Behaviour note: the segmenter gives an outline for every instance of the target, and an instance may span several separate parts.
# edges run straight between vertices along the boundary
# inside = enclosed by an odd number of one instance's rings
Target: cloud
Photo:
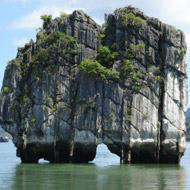
[[[14,29],[23,29],[34,28],[39,27],[42,22],[40,19],[40,15],[42,15],[42,10],[36,10],[31,13],[27,15],[22,17],[19,19],[14,21],[5,27],[5,29],[11,30]]]
[[[190,26],[190,11],[189,13],[190,1],[188,0],[184,0],[178,1],[180,0],[153,0],[143,0],[143,2],[142,4],[142,0],[131,0],[127,1],[132,3],[130,4],[138,8],[139,8],[149,16],[157,17],[158,18],[162,21],[168,24],[174,25],[174,26],[182,28],[185,26],[183,25],[189,24]]]
[[[23,3],[29,3],[31,1],[29,0],[19,0]]]
[[[40,17],[43,14],[51,14],[54,16],[58,16],[60,12],[68,12],[68,10],[73,10],[81,8],[89,14],[91,13],[96,19],[94,20],[100,20],[102,23],[104,13],[108,12],[109,13],[113,12],[115,8],[124,7],[130,5],[134,6],[140,9],[145,12],[145,14],[159,18],[166,23],[174,25],[179,28],[183,28],[184,25],[190,24],[190,12],[189,14],[190,0],[171,0],[157,0],[151,1],[153,0],[143,0],[143,4],[141,0],[112,0],[110,4],[110,0],[96,0],[94,3],[94,0],[82,0],[84,1],[76,0],[69,0],[71,1],[63,0],[37,0],[33,1],[29,0],[3,0],[6,1],[19,2],[26,3],[30,3],[34,5],[38,5],[39,9],[34,10],[30,14],[26,15],[15,21],[10,24],[9,27],[10,29],[29,28],[33,28],[41,26]],[[186,26],[186,30],[189,30]]]
[[[165,23],[173,25],[179,28],[185,32],[188,46],[190,50],[190,11],[189,13],[190,1],[188,0],[181,0],[183,1],[175,0],[168,0],[154,0],[156,1],[148,0],[141,0],[112,0],[111,4],[109,0],[96,0],[96,3],[94,3],[94,0],[85,0],[81,1],[77,0],[70,0],[69,2],[65,0],[37,0],[33,2],[38,3],[39,8],[34,10],[30,13],[19,18],[19,19],[15,20],[4,28],[9,30],[22,29],[35,29],[42,26],[42,20],[40,19],[41,15],[46,14],[51,14],[54,18],[60,15],[60,12],[72,13],[73,10],[80,9],[84,10],[88,14],[98,23],[101,24],[104,22],[104,15],[107,11],[107,13],[112,13],[116,8],[129,6],[129,4],[140,9],[144,12],[149,16],[153,16],[158,18]],[[5,0],[8,1],[15,1],[25,3],[32,3],[31,0]],[[2,30],[2,27],[0,27],[0,30]]]
[[[184,28],[184,29],[189,31],[190,33],[190,29],[185,26],[187,26],[187,24],[189,28],[190,22],[190,12],[189,14],[190,1],[183,0],[183,3],[177,0],[173,0],[171,4],[168,4],[168,7],[171,7],[168,10],[168,12],[162,13],[165,18],[167,18],[168,22],[172,22],[172,24],[177,26],[179,28]]]
[[[190,1],[188,0],[171,0],[155,0],[156,1],[148,0],[141,0],[112,0],[111,4],[109,0],[96,0],[96,3],[94,3],[94,0],[85,0],[81,1],[77,0],[69,0],[71,1],[63,0],[37,0],[33,1],[29,0],[5,0],[8,1],[19,1],[23,3],[29,3],[27,2],[38,4],[39,8],[28,14],[23,16],[9,24],[5,29],[34,29],[40,27],[42,24],[42,20],[40,19],[41,15],[46,14],[50,14],[54,17],[59,16],[60,12],[72,13],[72,11],[78,9],[82,9],[94,19],[97,23],[102,24],[104,21],[104,13],[111,13],[117,8],[121,7],[125,7],[131,4],[131,5],[140,9],[144,12],[149,16],[153,16],[158,18],[165,23],[173,25],[182,30],[187,34],[190,33],[190,11],[189,13]]]
[[[3,0],[6,2],[20,2],[24,4],[29,3],[32,1],[30,0]]]
[[[29,40],[27,38],[23,37],[24,38],[16,39],[13,41],[13,45],[17,47],[21,47],[25,45],[25,44],[29,42]]]
[[[11,30],[14,29],[35,29],[41,26],[42,24],[41,15],[46,14],[50,14],[54,17],[55,17],[59,16],[62,10],[61,8],[54,6],[46,6],[39,9],[34,10],[34,11],[27,15],[23,16],[17,20],[14,21],[5,27],[5,29]],[[64,12],[69,13],[70,13],[74,10],[65,9]]]

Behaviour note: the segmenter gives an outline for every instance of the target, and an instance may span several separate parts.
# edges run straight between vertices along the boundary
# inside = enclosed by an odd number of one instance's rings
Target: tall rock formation
[[[95,158],[97,144],[102,143],[106,144],[111,152],[121,157],[121,163],[178,163],[185,150],[185,116],[187,101],[187,78],[185,57],[186,51],[186,45],[184,33],[171,26],[161,23],[158,19],[149,17],[137,9],[130,6],[118,9],[112,14],[105,16],[105,24],[101,27],[82,11],[75,11],[70,15],[64,15],[53,20],[47,16],[43,17],[44,21],[43,28],[37,35],[37,43],[31,42],[18,50],[17,58],[8,63],[5,73],[0,101],[0,125],[13,136],[13,141],[17,148],[17,156],[21,157],[22,162],[37,162],[41,158],[54,162],[88,162]]]

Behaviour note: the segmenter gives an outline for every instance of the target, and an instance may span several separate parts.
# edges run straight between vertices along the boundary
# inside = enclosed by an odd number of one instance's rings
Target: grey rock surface
[[[137,9],[129,6],[125,8],[118,9],[112,14],[106,16],[104,29],[97,24],[87,15],[82,11],[74,11],[71,15],[54,19],[37,34],[37,43],[31,42],[18,50],[16,61],[12,61],[6,68],[0,100],[0,125],[13,136],[13,141],[17,148],[17,156],[21,157],[22,162],[37,162],[41,158],[54,162],[88,162],[95,158],[97,144],[102,143],[106,144],[111,152],[121,157],[121,163],[178,163],[185,150],[185,115],[187,103],[187,75],[185,58],[186,50],[186,44],[183,32],[161,22],[157,19],[149,17]],[[78,67],[81,61],[95,58],[102,44],[108,46],[112,51],[116,51],[119,55],[111,70],[121,71],[121,65],[124,60],[126,52],[130,50],[134,57],[130,60],[135,68],[133,74],[127,73],[134,78],[132,82],[126,78],[102,80],[98,78],[90,77]],[[50,54],[44,66],[33,67],[33,61],[35,53],[48,46],[40,39],[40,35],[48,35],[55,29],[74,38],[80,50],[73,55],[69,54],[72,60],[68,60],[64,57],[59,59],[56,53]],[[134,79],[139,71],[143,76],[138,80]],[[132,44],[137,48],[139,44],[143,44],[137,50],[132,49]]]

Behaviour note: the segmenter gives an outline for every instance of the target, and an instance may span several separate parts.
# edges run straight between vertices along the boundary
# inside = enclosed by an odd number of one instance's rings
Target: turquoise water
[[[66,190],[64,189],[73,190],[121,190],[180,190],[190,190],[190,143],[187,143],[187,148],[186,153],[182,160],[180,166],[174,165],[129,165],[119,165],[119,158],[113,154],[109,153],[105,145],[99,145],[96,157],[92,164],[48,164],[41,160],[39,164],[20,164],[20,160],[16,156],[14,145],[10,142],[8,143],[0,143],[0,189],[13,190],[36,190],[40,189],[45,190]]]

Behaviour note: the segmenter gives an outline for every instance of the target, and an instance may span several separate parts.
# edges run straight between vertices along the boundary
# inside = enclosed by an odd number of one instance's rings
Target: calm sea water
[[[96,157],[92,164],[48,164],[41,160],[39,164],[20,164],[20,159],[16,158],[15,148],[11,141],[8,143],[0,143],[0,189],[13,190],[66,190],[139,190],[190,190],[190,143],[187,143],[187,148],[185,156],[183,158],[180,166],[174,165],[130,165],[132,166],[126,165],[123,166],[119,165],[119,158],[116,156],[110,153],[105,145],[99,145]]]

